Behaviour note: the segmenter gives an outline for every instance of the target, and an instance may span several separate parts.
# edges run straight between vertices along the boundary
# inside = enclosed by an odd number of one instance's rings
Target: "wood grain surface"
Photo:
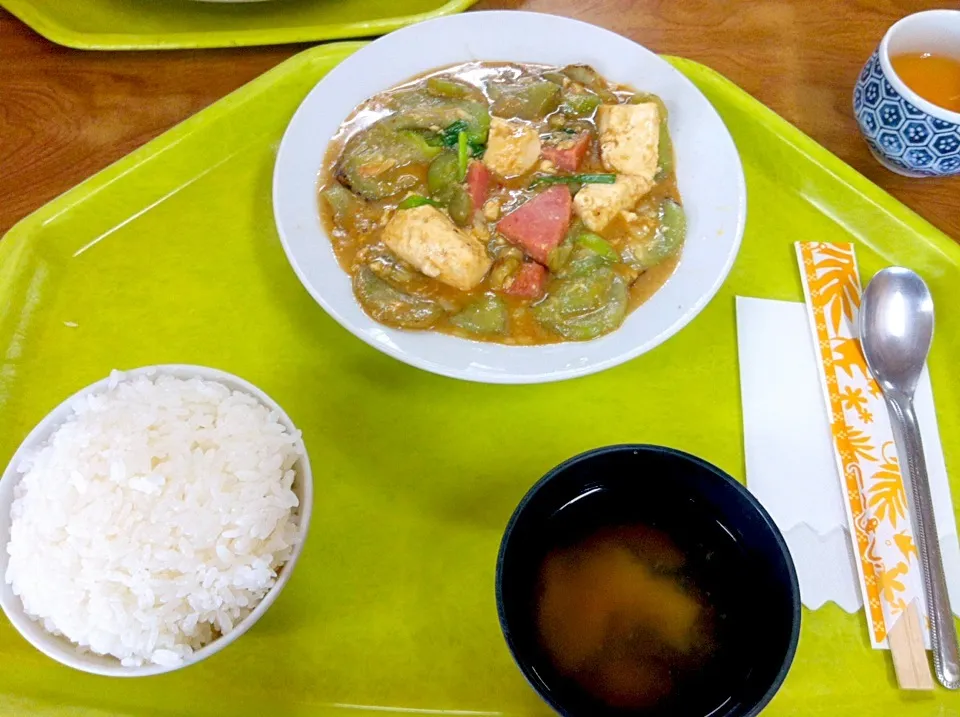
[[[858,72],[886,30],[897,19],[914,11],[950,5],[942,0],[570,0],[480,0],[475,9],[521,9],[567,15],[612,29],[658,52],[681,55],[709,65],[745,89],[952,237],[960,241],[960,179],[906,179],[883,169],[870,156],[852,117],[851,94]],[[59,47],[42,38],[0,9],[0,234],[6,232],[15,222],[80,181],[297,52],[305,46],[159,52],[86,52]]]

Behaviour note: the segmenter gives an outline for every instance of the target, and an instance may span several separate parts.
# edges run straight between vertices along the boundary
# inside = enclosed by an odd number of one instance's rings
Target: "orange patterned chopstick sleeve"
[[[923,606],[922,580],[893,436],[881,391],[869,372],[860,348],[858,318],[862,290],[852,244],[796,243],[797,253],[838,470],[845,496],[845,506],[859,574],[870,636],[873,647],[886,647],[887,632],[914,598],[919,598],[918,605]]]

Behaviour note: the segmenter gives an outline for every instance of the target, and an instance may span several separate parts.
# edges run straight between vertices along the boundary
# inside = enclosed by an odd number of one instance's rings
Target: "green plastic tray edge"
[[[75,32],[61,25],[53,18],[35,8],[29,0],[1,0],[0,5],[45,38],[59,45],[82,50],[149,50],[221,48],[299,43],[381,35],[414,23],[464,11],[478,0],[450,0],[435,10],[425,13],[340,24],[309,26],[297,28],[240,32],[187,32],[164,35],[152,34],[123,34]]]
[[[26,237],[52,219],[84,201],[153,157],[173,147],[182,140],[214,119],[230,113],[233,107],[244,102],[248,95],[254,94],[262,87],[285,75],[296,66],[310,60],[339,56],[340,61],[366,44],[365,41],[332,43],[309,49],[287,60],[170,129],[124,157],[106,167],[23,218],[7,231],[0,240],[0,261],[10,254],[19,240]]]
[[[666,60],[689,77],[735,97],[739,108],[865,199],[917,235],[917,239],[928,242],[953,264],[960,265],[960,245],[801,131],[716,71],[695,61],[673,56],[665,56]],[[244,101],[247,95],[255,93],[263,86],[312,59],[339,55],[343,58],[364,46],[365,42],[340,42],[309,49],[289,59],[104,169],[21,220],[6,233],[0,245],[0,259],[9,252],[17,237],[29,234],[34,228],[71,207],[135,168],[150,157],[167,149],[214,118],[228,113],[233,106]]]

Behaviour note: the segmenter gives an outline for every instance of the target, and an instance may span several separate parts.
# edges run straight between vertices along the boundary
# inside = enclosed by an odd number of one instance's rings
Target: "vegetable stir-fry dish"
[[[659,97],[610,83],[587,65],[559,67],[497,63],[469,63],[436,71],[367,100],[343,123],[330,148],[320,186],[320,212],[341,266],[350,274],[357,300],[374,320],[396,328],[440,331],[479,340],[527,345],[592,339],[619,328],[626,315],[664,284],[676,266],[685,235],[685,217],[677,188],[666,109]]]

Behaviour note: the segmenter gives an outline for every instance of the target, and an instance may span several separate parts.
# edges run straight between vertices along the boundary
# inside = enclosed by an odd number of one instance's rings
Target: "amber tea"
[[[909,88],[928,101],[944,109],[955,112],[960,112],[960,58],[925,52],[897,54],[889,58],[895,73]]]

